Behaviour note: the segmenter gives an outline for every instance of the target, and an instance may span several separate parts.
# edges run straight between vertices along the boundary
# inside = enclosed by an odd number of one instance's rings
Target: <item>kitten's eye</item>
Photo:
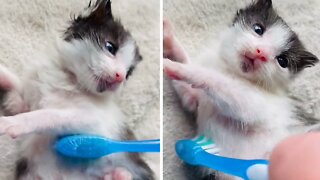
[[[288,66],[288,60],[286,58],[279,56],[276,58],[279,64],[282,68],[287,68]]]
[[[117,47],[116,49],[115,44],[114,46],[111,42],[107,41],[105,45],[106,49],[112,54],[115,55],[115,54],[117,50]]]
[[[261,36],[262,36],[264,32],[264,28],[259,24],[255,24],[254,23],[253,28],[255,32],[256,33]]]

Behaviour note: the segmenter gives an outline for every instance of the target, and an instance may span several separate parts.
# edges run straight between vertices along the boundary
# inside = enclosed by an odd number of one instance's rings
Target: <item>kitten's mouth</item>
[[[107,91],[114,91],[119,87],[120,83],[121,82],[113,81],[112,81],[108,79],[104,78],[100,78],[96,76],[95,75],[95,80],[97,84],[97,89],[96,87],[97,92],[101,93]]]
[[[243,57],[243,61],[241,63],[241,70],[245,73],[249,73],[247,72],[253,71],[254,63],[254,59],[247,57],[249,56],[244,55]]]
[[[242,56],[241,69],[244,73],[253,72],[258,68],[258,64],[254,62],[258,62],[256,60],[246,55],[244,55]]]

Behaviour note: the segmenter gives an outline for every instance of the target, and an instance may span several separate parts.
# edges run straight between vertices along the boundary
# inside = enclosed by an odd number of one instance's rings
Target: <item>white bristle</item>
[[[214,144],[209,144],[211,145],[202,146],[202,148],[206,150],[206,149],[210,149],[218,147]]]
[[[193,141],[195,141],[201,136],[197,135],[199,136],[195,136],[192,140]]]
[[[209,149],[205,149],[205,151],[211,154],[213,154],[218,155],[218,154],[220,150],[220,149],[216,147],[216,148]]]

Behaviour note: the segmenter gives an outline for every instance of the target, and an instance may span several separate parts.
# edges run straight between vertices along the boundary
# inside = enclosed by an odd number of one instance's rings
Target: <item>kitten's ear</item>
[[[143,58],[140,52],[139,46],[138,46],[136,42],[135,43],[135,48],[136,46],[134,54],[134,60],[136,63],[135,64],[141,61],[142,61]]]
[[[243,9],[239,9],[238,11],[237,9],[236,16],[238,16],[243,13],[244,10]]]
[[[233,26],[235,23],[235,21],[236,23],[243,12],[245,10],[241,9],[238,9],[240,10],[237,10],[236,14],[233,19],[232,24]]]
[[[302,52],[298,52],[299,56],[299,62],[296,63],[297,67],[298,72],[299,71],[307,67],[311,67],[315,65],[315,64],[320,61],[319,60],[315,55],[307,51],[300,51]]]
[[[96,8],[93,13],[94,16],[98,18],[112,18],[111,4],[111,0],[97,0],[95,5],[96,7]],[[89,6],[91,3],[90,1],[90,3]]]
[[[256,6],[260,9],[268,9],[272,8],[272,0],[256,0],[255,5]]]

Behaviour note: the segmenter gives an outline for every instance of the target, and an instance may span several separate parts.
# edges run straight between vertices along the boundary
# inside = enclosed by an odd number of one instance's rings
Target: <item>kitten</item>
[[[257,0],[245,8],[238,11],[231,25],[222,36],[220,40],[210,44],[201,57],[191,62],[186,53],[173,35],[172,29],[166,20],[164,23],[164,72],[172,81],[173,85],[185,108],[197,115],[198,134],[203,134],[213,139],[221,149],[221,156],[245,159],[262,158],[268,158],[273,147],[281,140],[290,135],[307,131],[305,122],[299,121],[299,115],[296,108],[294,99],[289,97],[287,87],[296,75],[305,68],[312,66],[318,62],[318,58],[305,49],[298,37],[273,8],[271,0]],[[217,179],[232,178],[221,174],[217,174]],[[194,64],[200,62],[199,66]]]
[[[95,4],[90,3],[83,13],[73,20],[63,35],[63,39],[59,40],[55,48],[54,52],[40,61],[35,61],[29,73],[20,79],[1,66],[1,78],[0,87],[8,92],[3,105],[8,116],[0,118],[0,134],[9,134],[12,138],[21,137],[22,141],[20,152],[21,159],[17,163],[16,179],[32,180],[37,179],[53,180],[62,179],[83,179],[90,180],[103,179],[108,180],[145,179],[154,179],[152,171],[137,153],[123,153],[115,154],[95,160],[87,161],[68,160],[59,156],[53,151],[52,147],[58,136],[74,133],[97,134],[113,139],[130,140],[135,138],[126,125],[124,115],[115,103],[113,99],[119,88],[132,72],[135,66],[141,59],[138,48],[133,38],[120,22],[112,16],[110,0],[97,0]]]

